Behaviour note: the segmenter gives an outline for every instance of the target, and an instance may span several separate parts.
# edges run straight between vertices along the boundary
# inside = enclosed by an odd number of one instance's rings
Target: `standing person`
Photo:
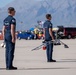
[[[46,21],[43,26],[44,28],[44,35],[46,43],[47,49],[46,51],[47,55],[47,62],[56,62],[56,60],[53,60],[52,57],[53,53],[52,55],[53,51],[53,43],[48,43],[53,40],[54,40],[54,38],[52,30],[52,24],[50,20],[52,19],[52,18],[51,14],[47,14],[46,17],[47,20]]]
[[[13,7],[9,7],[8,10],[8,14],[9,14],[7,18],[5,18],[4,22],[3,31],[3,35],[6,45],[6,54],[5,52],[6,56],[6,70],[16,70],[17,68],[18,67],[14,67],[13,64],[14,55],[15,47],[15,40],[16,42],[15,36],[16,24],[16,20],[13,16],[15,15],[15,9]]]
[[[38,28],[36,28],[34,29],[35,35],[35,39],[38,39],[38,32],[39,34]]]

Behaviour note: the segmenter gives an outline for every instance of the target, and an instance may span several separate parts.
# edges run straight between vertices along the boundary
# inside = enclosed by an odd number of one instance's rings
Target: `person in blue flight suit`
[[[5,18],[4,23],[3,30],[3,34],[4,40],[6,44],[6,54],[5,52],[6,56],[6,70],[16,70],[17,68],[18,67],[14,67],[13,64],[14,55],[15,47],[15,43],[16,39],[15,38],[16,24],[16,20],[13,16],[15,15],[15,9],[13,7],[9,7],[8,10],[8,14],[9,14],[7,18]]]
[[[52,59],[53,53],[53,43],[51,43],[52,39],[53,41],[54,39],[52,28],[53,27],[51,21],[50,21],[52,18],[51,14],[47,14],[46,17],[47,20],[45,21],[43,26],[44,30],[44,35],[46,43],[46,45],[47,51],[46,49],[47,57],[47,62],[55,62],[57,61]]]

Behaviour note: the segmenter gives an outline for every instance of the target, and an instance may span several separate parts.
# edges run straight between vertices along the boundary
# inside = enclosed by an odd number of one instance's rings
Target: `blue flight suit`
[[[46,52],[47,56],[47,60],[48,62],[52,60],[53,47],[53,43],[50,43],[50,42],[52,39],[49,32],[49,28],[52,28],[52,24],[51,21],[47,20],[44,24],[43,27],[45,31],[45,39],[47,48]]]
[[[6,54],[5,52],[6,56],[6,68],[11,68],[13,65],[14,54],[15,48],[15,43],[12,43],[12,39],[11,30],[11,24],[15,25],[15,29],[16,27],[16,22],[15,18],[13,18],[10,14],[4,21],[5,31],[5,35],[4,39],[6,44]]]

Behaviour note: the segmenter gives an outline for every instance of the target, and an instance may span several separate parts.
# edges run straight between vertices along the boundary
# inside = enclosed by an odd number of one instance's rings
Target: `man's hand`
[[[12,42],[13,43],[17,42],[16,41],[13,37]]]
[[[52,40],[55,40],[53,37]]]

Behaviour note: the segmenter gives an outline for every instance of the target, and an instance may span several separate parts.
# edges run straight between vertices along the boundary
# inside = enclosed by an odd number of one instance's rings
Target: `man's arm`
[[[54,40],[53,31],[52,33],[52,28],[49,28],[49,32],[51,37],[52,37],[52,40]]]
[[[44,37],[45,39],[45,28],[43,29]]]
[[[4,25],[2,30],[3,38],[4,40],[5,32],[5,27]]]
[[[12,42],[15,43],[15,25],[11,24],[11,32],[12,38]]]

